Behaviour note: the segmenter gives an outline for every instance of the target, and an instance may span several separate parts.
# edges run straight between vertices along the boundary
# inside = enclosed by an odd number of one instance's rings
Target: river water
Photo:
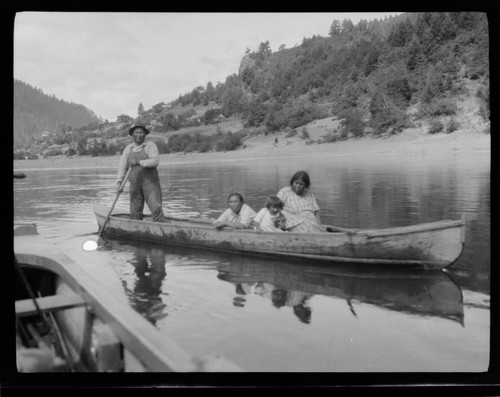
[[[75,169],[25,170],[27,178],[14,181],[14,220],[37,223],[39,233],[79,263],[107,289],[128,303],[192,355],[222,355],[247,371],[270,372],[480,372],[488,370],[490,338],[490,153],[404,156],[325,157],[285,159],[259,159],[199,164],[159,165],[166,214],[215,218],[226,208],[227,196],[231,191],[241,191],[247,203],[257,211],[264,206],[266,198],[288,184],[292,174],[299,169],[307,170],[312,180],[311,187],[320,206],[323,223],[356,228],[380,228],[467,217],[465,249],[458,261],[444,271],[397,271],[351,266],[335,267],[304,262],[257,258],[108,238],[94,251],[83,251],[83,244],[98,231],[92,208],[95,203],[111,204],[115,197],[115,169],[97,168]],[[128,188],[115,204],[117,208],[128,209]]]

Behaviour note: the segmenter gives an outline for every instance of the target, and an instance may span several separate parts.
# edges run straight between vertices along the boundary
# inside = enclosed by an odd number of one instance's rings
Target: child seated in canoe
[[[254,218],[250,226],[259,231],[273,231],[271,232],[285,231],[287,227],[286,224],[286,217],[282,214],[283,206],[283,202],[278,197],[274,196],[269,196],[266,203],[266,207],[261,209]]]

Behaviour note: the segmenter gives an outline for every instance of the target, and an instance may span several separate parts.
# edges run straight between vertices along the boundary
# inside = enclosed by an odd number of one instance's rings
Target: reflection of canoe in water
[[[133,372],[142,371],[181,372],[238,370],[236,366],[222,358],[200,358],[191,356],[176,345],[137,312],[110,294],[71,259],[59,251],[37,233],[35,225],[14,225],[14,248],[17,272],[15,281],[16,309],[17,364],[20,372],[69,372]]]
[[[277,290],[295,291],[303,294],[331,296],[347,300],[349,304],[356,302],[370,304],[392,310],[423,316],[433,316],[455,320],[463,325],[463,302],[461,290],[446,273],[439,271],[414,270],[394,271],[382,270],[369,272],[365,271],[354,272],[352,267],[348,268],[312,266],[313,265],[299,266],[293,264],[273,263],[254,263],[247,261],[233,261],[230,265],[219,268],[219,278],[237,285],[254,285],[258,283],[270,284]]]
[[[436,270],[373,267],[367,268],[356,266],[323,266],[306,261],[301,263],[265,258],[253,258],[232,253],[215,252],[208,250],[192,250],[186,247],[164,246],[157,243],[135,242],[129,239],[114,237],[105,237],[106,245],[115,250],[133,250],[137,247],[148,252],[163,250],[164,255],[179,257],[178,266],[201,265],[217,268],[218,278],[236,285],[235,289],[243,294],[254,293],[273,299],[281,299],[283,305],[294,306],[291,301],[302,296],[320,295],[344,299],[351,304],[358,302],[415,315],[440,317],[456,321],[463,325],[463,300],[461,290],[445,272]]]
[[[256,255],[376,265],[377,264],[400,265],[422,265],[429,268],[440,269],[449,265],[457,259],[462,251],[465,233],[465,221],[442,221],[411,226],[386,229],[347,230],[324,233],[277,233],[235,229],[227,230],[217,230],[212,227],[209,221],[192,218],[180,218],[168,217],[165,223],[131,220],[126,212],[114,209],[105,230],[105,234],[159,242],[169,244]],[[94,210],[98,223],[101,228],[109,212],[109,206],[95,205]]]

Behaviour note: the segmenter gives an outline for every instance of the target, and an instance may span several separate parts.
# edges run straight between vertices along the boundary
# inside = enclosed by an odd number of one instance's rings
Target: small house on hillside
[[[161,121],[153,119],[153,120],[149,121],[151,122],[147,125],[147,129],[148,128],[152,131],[160,130],[164,128],[163,123],[162,125]]]
[[[122,114],[117,117],[117,123],[126,123],[133,120],[131,117],[125,114]]]

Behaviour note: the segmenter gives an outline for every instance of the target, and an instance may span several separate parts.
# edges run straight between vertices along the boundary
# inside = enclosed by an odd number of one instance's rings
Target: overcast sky
[[[14,77],[66,101],[82,104],[104,119],[115,121],[117,116],[124,113],[136,118],[138,105],[141,101],[146,110],[160,102],[167,103],[199,86],[205,86],[210,81],[215,85],[219,82],[223,83],[228,75],[238,72],[239,64],[247,48],[255,52],[261,42],[269,41],[272,51],[277,51],[282,44],[289,48],[301,43],[304,37],[309,38],[314,35],[327,36],[333,20],[351,19],[355,25],[361,20],[383,19],[387,15],[396,15],[400,12],[386,13],[99,13],[23,12],[16,15],[14,31]]]

